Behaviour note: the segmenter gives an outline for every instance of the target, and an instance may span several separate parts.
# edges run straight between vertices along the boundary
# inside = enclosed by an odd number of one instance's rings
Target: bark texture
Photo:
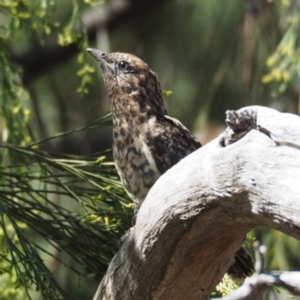
[[[162,176],[151,189],[138,214],[136,224],[132,229],[127,239],[113,259],[95,295],[93,300],[116,299],[161,299],[165,300],[188,299],[205,299],[222,277],[232,263],[234,254],[241,246],[245,234],[254,226],[266,226],[283,232],[300,240],[300,146],[300,118],[295,115],[284,113],[265,107],[251,106],[240,110],[227,112],[226,121],[229,126],[221,136],[185,158]]]

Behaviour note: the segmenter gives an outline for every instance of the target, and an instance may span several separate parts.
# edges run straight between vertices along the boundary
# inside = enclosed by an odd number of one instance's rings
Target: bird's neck
[[[163,101],[161,94],[153,92],[146,94],[139,90],[130,92],[129,94],[114,95],[113,97],[110,97],[111,106],[114,124],[119,123],[131,123],[133,122],[137,125],[147,122],[151,117],[156,116],[162,116],[167,114]]]

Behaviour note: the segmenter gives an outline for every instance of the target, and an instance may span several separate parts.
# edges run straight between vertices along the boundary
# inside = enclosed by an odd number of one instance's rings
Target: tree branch
[[[300,272],[284,272],[280,274],[262,274],[254,276],[245,281],[245,283],[238,289],[231,294],[219,299],[226,300],[262,300],[265,292],[267,290],[272,286],[282,287],[284,288],[294,295],[300,295]]]
[[[95,295],[94,300],[107,299],[205,299],[222,277],[232,263],[234,254],[241,246],[245,234],[253,227],[263,225],[283,232],[300,240],[300,191],[298,187],[300,178],[300,153],[296,143],[300,141],[300,118],[294,115],[281,113],[264,107],[245,107],[237,112],[227,112],[227,121],[230,126],[224,134],[185,158],[162,176],[150,191],[138,214],[136,224],[123,245],[112,261]]]

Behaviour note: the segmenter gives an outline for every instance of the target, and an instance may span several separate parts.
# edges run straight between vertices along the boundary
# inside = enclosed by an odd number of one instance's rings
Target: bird
[[[97,49],[88,48],[87,52],[99,62],[105,86],[107,91],[112,113],[113,129],[113,154],[115,165],[121,181],[134,204],[137,212],[151,188],[160,176],[181,160],[202,146],[195,136],[178,120],[168,115],[163,100],[162,93],[156,72],[152,71],[146,62],[132,54],[118,52],[106,53]],[[228,270],[228,274],[235,279],[242,279],[251,275],[254,270],[254,264],[252,256],[242,247],[235,255],[234,263]]]

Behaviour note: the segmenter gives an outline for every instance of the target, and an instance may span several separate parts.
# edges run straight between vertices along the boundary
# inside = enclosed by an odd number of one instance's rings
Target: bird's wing
[[[150,150],[156,164],[158,170],[162,174],[177,163],[183,158],[193,152],[197,149],[201,147],[201,144],[196,138],[181,122],[176,119],[166,115],[156,118],[155,126],[152,127],[152,131],[149,136],[148,143]]]

